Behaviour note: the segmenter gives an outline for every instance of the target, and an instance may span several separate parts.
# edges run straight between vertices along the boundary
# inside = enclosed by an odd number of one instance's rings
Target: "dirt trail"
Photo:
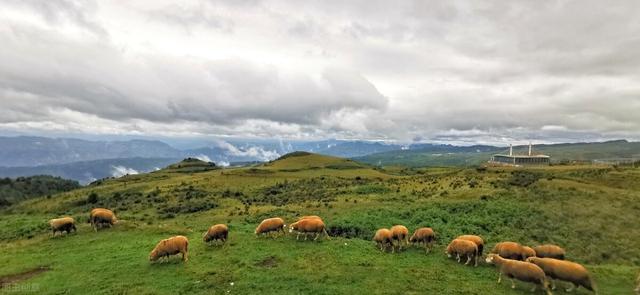
[[[0,276],[0,289],[7,286],[26,280],[35,276],[41,273],[51,270],[48,266],[40,266],[20,273],[7,275],[3,276]]]

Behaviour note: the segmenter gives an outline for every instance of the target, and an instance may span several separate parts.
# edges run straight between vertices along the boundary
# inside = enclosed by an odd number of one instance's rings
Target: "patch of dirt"
[[[255,266],[257,266],[267,268],[272,268],[277,267],[278,263],[278,258],[274,256],[269,256],[256,263]]]
[[[33,277],[41,273],[51,270],[51,268],[47,266],[40,266],[20,273],[2,276],[0,278],[0,288],[1,290],[4,286],[8,286],[12,284],[18,283]]]

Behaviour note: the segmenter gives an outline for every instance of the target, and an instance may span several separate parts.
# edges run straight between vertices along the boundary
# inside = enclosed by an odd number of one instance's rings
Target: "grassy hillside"
[[[476,268],[459,265],[442,254],[450,238],[463,233],[483,235],[491,248],[497,241],[512,240],[527,244],[556,243],[567,248],[569,259],[585,264],[593,274],[601,294],[632,294],[633,281],[640,268],[640,230],[637,226],[640,194],[640,169],[579,166],[558,166],[526,170],[491,168],[487,170],[449,168],[377,170],[351,161],[312,154],[297,153],[261,166],[212,170],[201,172],[162,170],[148,174],[128,176],[43,199],[25,201],[0,213],[0,261],[6,261],[0,271],[0,280],[44,266],[48,269],[0,290],[1,294],[36,289],[39,294],[79,293],[176,294],[257,294],[530,294],[522,283],[513,291],[508,283],[496,284],[497,274],[492,266],[482,264]],[[333,238],[316,242],[295,240],[295,236],[272,238],[254,236],[253,229],[264,217],[281,216],[290,222],[298,215],[317,214],[323,216]],[[439,237],[435,251],[426,256],[422,249],[411,248],[398,254],[380,253],[370,240],[375,229],[403,223],[412,230],[420,226],[432,226]],[[94,233],[85,222],[80,224],[78,233],[52,238],[47,230],[46,219],[68,214],[84,222],[90,209],[99,206],[113,208],[122,221],[113,228]],[[184,264],[175,259],[165,264],[148,264],[147,255],[159,240],[177,234],[186,235],[190,240],[190,261]],[[213,223],[228,223],[231,231],[229,242],[223,247],[207,247],[201,241],[202,233]],[[589,294],[581,289],[575,294]]]
[[[351,160],[335,157],[299,151],[287,154],[274,161],[266,163],[263,166],[271,170],[290,171],[316,169],[321,169],[325,168],[330,169],[357,169],[368,168],[367,166]]]
[[[463,150],[461,151],[433,151],[428,149],[402,150],[398,150],[375,154],[354,158],[356,160],[362,162],[380,166],[395,165],[400,165],[412,167],[437,166],[461,166],[466,167],[476,165],[487,162],[494,153],[506,153],[509,148],[496,148],[492,151],[486,151],[486,149],[474,151]],[[591,161],[595,159],[622,158],[628,158],[635,157],[640,159],[640,142],[628,142],[624,140],[614,141],[594,143],[578,143],[543,145],[535,145],[534,149],[534,153],[550,155],[553,163],[577,161]],[[528,146],[517,146],[513,148],[515,154],[526,154],[528,151]]]

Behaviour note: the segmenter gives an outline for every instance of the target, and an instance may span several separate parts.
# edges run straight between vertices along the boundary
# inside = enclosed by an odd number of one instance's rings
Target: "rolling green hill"
[[[208,162],[204,161],[194,158],[186,158],[179,162],[171,165],[167,166],[164,170],[168,172],[183,172],[181,173],[190,172],[202,172],[207,171],[214,170],[218,168],[213,162]]]
[[[411,150],[397,150],[354,158],[357,161],[379,166],[398,165],[413,167],[440,166],[458,166],[467,167],[481,164],[488,161],[493,153],[508,153],[508,148],[496,148],[491,151],[482,150],[476,151],[435,151],[419,149]],[[534,145],[534,153],[550,155],[553,163],[580,161],[591,161],[597,159],[620,158],[630,158],[634,157],[640,159],[640,142],[629,142],[625,140],[589,143],[576,143],[541,145]],[[529,146],[514,146],[514,154],[526,154]]]
[[[510,168],[467,169],[463,168],[375,169],[353,161],[307,153],[295,153],[263,165],[193,172],[165,169],[147,174],[131,175],[45,198],[24,201],[0,212],[0,261],[4,262],[0,277],[5,283],[0,293],[22,293],[57,294],[63,293],[126,294],[423,294],[530,294],[528,285],[521,284],[513,291],[507,282],[498,286],[496,270],[491,266],[483,264],[476,268],[459,265],[442,254],[452,237],[465,233],[479,234],[485,238],[490,249],[498,241],[513,240],[529,245],[556,243],[567,249],[568,259],[582,263],[591,271],[601,294],[631,294],[640,265],[640,230],[637,226],[640,207],[640,169],[584,166],[559,166],[522,170]],[[433,226],[438,236],[435,250],[426,256],[422,249],[413,247],[397,254],[379,252],[370,240],[376,229],[402,223],[412,230],[421,226]],[[318,214],[324,218],[332,238],[318,241],[296,241],[295,236],[257,237],[252,232],[263,218],[279,216],[290,222],[300,215]],[[166,264],[149,264],[147,255],[159,240],[177,234],[190,238],[190,261],[182,264],[176,257]],[[94,232],[85,222],[90,208],[107,206],[116,212],[120,222],[112,228]],[[227,223],[230,228],[229,242],[224,246],[205,246],[200,237],[207,227],[216,223]],[[74,216],[79,223],[78,232],[52,238],[45,221],[63,215]],[[582,289],[573,294],[590,294]]]
[[[10,178],[0,178],[0,207],[7,206],[13,203],[17,203],[24,200],[36,197],[49,196],[61,192],[69,191],[80,187],[78,182],[51,176],[43,175],[38,176],[26,177],[19,177],[14,179]]]
[[[296,170],[321,169],[325,168],[330,169],[365,169],[369,167],[360,163],[347,159],[330,156],[315,154],[307,152],[294,152],[285,155],[277,159],[277,160],[266,163],[263,166],[268,169],[275,170],[293,171]]]

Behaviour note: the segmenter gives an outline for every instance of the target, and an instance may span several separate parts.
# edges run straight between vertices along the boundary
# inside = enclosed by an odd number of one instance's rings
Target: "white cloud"
[[[274,150],[267,150],[262,147],[258,146],[251,146],[240,148],[237,147],[232,144],[225,141],[218,141],[217,143],[219,147],[228,150],[229,155],[236,156],[250,157],[259,159],[261,161],[269,161],[280,157],[280,154]]]
[[[112,176],[118,178],[127,175],[132,175],[139,174],[139,172],[137,170],[123,166],[119,165],[114,165],[116,166],[112,166]]]
[[[212,160],[207,156],[203,154],[198,155],[193,157],[195,158],[205,162],[212,162]]]

